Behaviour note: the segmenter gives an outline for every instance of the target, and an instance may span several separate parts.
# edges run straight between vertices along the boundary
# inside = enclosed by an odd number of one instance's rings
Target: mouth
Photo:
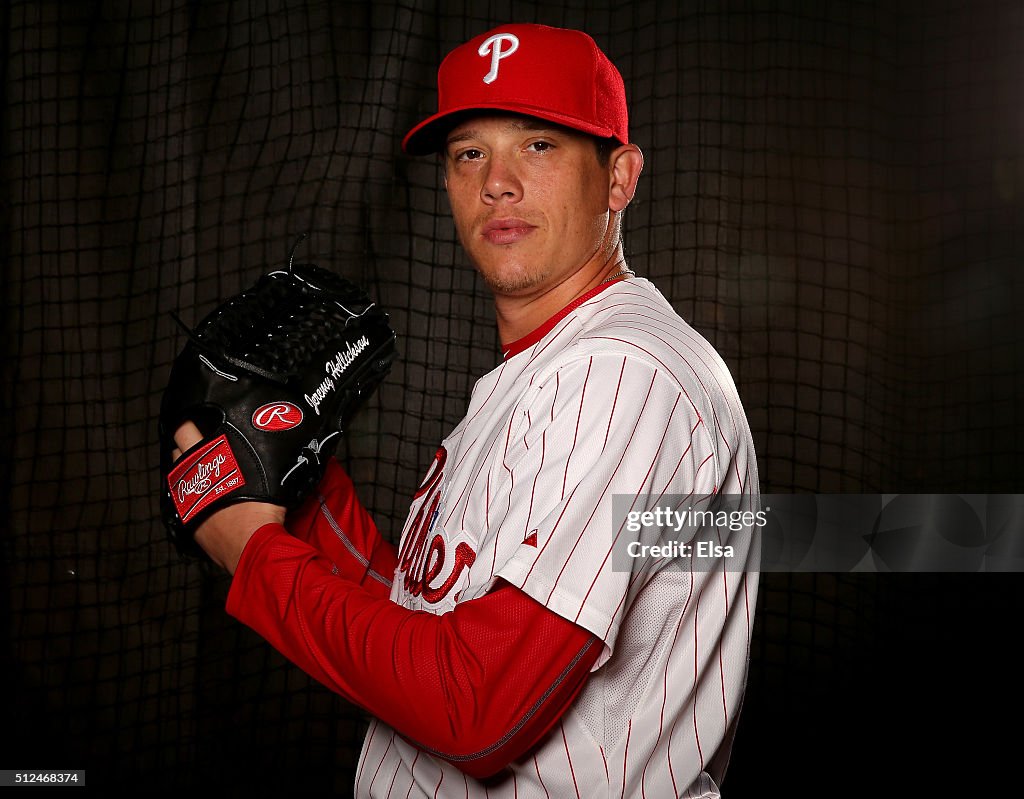
[[[481,230],[482,237],[492,244],[502,245],[515,243],[527,237],[537,228],[523,219],[509,217],[511,218],[493,219],[484,224]]]

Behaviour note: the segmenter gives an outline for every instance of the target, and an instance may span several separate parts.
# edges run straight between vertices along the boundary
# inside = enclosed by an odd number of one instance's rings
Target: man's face
[[[617,240],[613,216],[608,210],[610,170],[599,163],[593,138],[531,117],[499,115],[474,117],[452,129],[444,153],[447,191],[460,243],[495,294],[526,296],[553,288],[584,267],[606,262],[609,249]]]

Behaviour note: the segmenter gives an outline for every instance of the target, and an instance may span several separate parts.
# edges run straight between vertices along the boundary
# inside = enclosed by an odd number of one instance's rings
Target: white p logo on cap
[[[483,78],[483,83],[490,84],[497,78],[500,60],[509,56],[517,50],[519,45],[519,38],[509,33],[498,33],[486,39],[477,50],[481,58],[491,54],[491,63],[490,70]],[[502,49],[505,42],[509,43],[508,49]]]

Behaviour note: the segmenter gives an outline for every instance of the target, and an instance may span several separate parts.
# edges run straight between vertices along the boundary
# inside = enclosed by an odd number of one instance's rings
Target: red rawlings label
[[[303,417],[301,409],[289,402],[283,400],[268,403],[255,410],[252,417],[253,426],[261,430],[272,432],[289,430],[301,424]]]
[[[214,501],[244,486],[246,482],[239,469],[237,461],[224,434],[179,460],[168,476],[168,485],[174,502],[182,521],[186,521]]]

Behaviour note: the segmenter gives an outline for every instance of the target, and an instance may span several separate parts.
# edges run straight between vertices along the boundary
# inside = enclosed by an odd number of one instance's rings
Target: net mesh
[[[1024,390],[1022,332],[1016,317],[1024,252],[1024,125],[1019,94],[1024,65],[1024,9],[1010,0],[678,2],[258,2],[167,0],[152,3],[13,0],[2,5],[0,245],[4,272],[0,572],[0,705],[13,737],[0,765],[86,765],[92,785],[178,787],[203,784],[231,793],[350,789],[365,720],[223,614],[227,578],[178,559],[159,525],[156,422],[164,380],[183,339],[169,312],[192,324],[282,259],[299,233],[309,232],[305,257],[365,287],[390,312],[403,355],[338,452],[382,529],[397,532],[438,442],[460,418],[473,382],[500,357],[489,298],[457,246],[435,159],[407,159],[398,152],[402,133],[433,109],[435,67],[450,48],[502,21],[531,21],[587,29],[621,69],[631,101],[631,135],[647,155],[639,195],[625,217],[630,267],[650,278],[723,355],[733,371],[753,429],[765,492],[1021,492],[1024,437],[1015,407]],[[937,661],[946,676],[953,637],[986,654],[1002,651],[985,636],[1013,623],[1024,595],[1016,578],[765,574],[759,599],[748,700],[727,785],[737,791],[783,774],[794,747],[827,765],[839,762],[826,733],[853,738],[868,698],[908,699],[878,672],[881,661],[903,677]],[[771,734],[781,716],[792,724],[790,737]],[[842,692],[835,715],[820,709]]]

